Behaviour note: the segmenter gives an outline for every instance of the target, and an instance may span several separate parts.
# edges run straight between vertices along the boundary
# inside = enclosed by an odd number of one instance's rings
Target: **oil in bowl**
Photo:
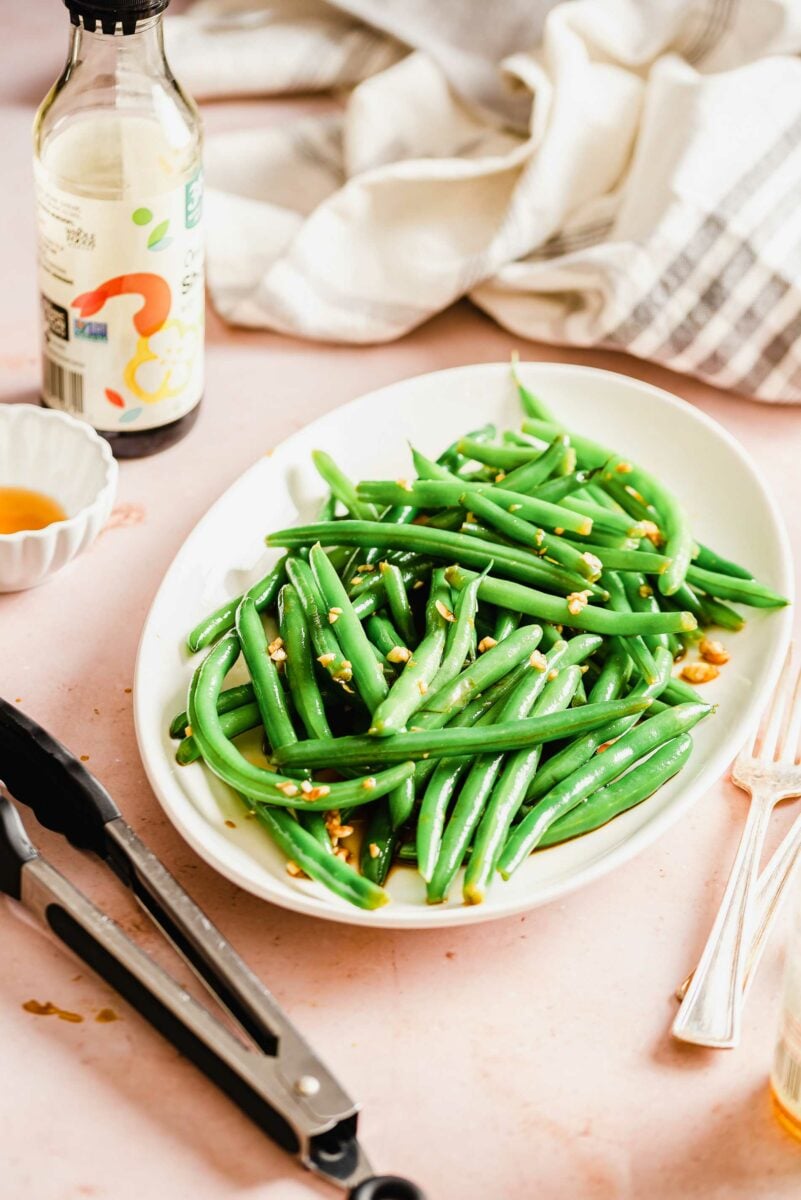
[[[67,514],[59,503],[50,496],[35,490],[18,487],[0,487],[0,535],[41,529],[56,522],[67,520]]]

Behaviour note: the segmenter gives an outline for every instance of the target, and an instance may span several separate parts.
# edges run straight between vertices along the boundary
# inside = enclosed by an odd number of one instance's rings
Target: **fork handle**
[[[742,1019],[742,992],[749,932],[746,924],[750,902],[774,801],[772,793],[760,790],[754,792],[738,849],[719,910],[702,955],[672,1027],[673,1036],[683,1041],[719,1048],[732,1048],[739,1042]]]
[[[752,905],[751,935],[744,980],[744,991],[746,995],[756,973],[772,927],[788,891],[788,884],[793,877],[801,855],[801,817],[797,817],[760,875]]]

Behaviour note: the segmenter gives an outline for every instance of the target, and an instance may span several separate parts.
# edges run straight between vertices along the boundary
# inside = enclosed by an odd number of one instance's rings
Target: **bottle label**
[[[178,419],[196,406],[203,392],[203,343],[204,309],[201,172],[177,188],[134,201],[85,198],[55,187],[39,163],[36,171],[39,248],[39,282],[42,312],[43,398],[48,405],[70,412],[103,431],[126,432],[160,427]]]

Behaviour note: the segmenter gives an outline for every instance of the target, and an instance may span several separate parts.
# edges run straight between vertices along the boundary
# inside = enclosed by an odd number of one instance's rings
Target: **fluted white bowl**
[[[55,499],[67,514],[67,520],[55,522],[41,529],[0,535],[0,592],[18,591],[38,585],[91,544],[108,518],[116,493],[118,469],[108,444],[87,424],[61,412],[25,404],[0,406],[0,487],[18,487],[39,491]]]

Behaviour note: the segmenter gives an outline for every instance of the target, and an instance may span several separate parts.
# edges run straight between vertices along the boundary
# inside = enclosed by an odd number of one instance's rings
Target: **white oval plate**
[[[325,492],[310,460],[310,450],[325,447],[353,478],[395,478],[411,474],[406,440],[433,456],[462,432],[494,420],[500,427],[515,427],[521,418],[507,363],[456,368],[411,379],[359,398],[299,431],[248,470],[212,507],[187,539],[166,574],[145,623],[137,660],[134,702],[137,737],[148,777],[169,818],[197,853],[228,878],[254,894],[284,907],[330,920],[389,928],[416,928],[468,924],[514,914],[552,900],[595,879],[641,850],[683,814],[723,771],[746,738],[777,679],[790,637],[790,609],[766,613],[750,609],[744,632],[726,637],[734,654],[718,680],[704,687],[704,697],[719,703],[718,713],[697,728],[695,752],[683,772],[648,800],[594,833],[533,855],[509,883],[497,880],[482,906],[463,907],[458,883],[447,906],[426,907],[423,883],[412,869],[394,869],[388,884],[392,902],[376,912],[364,912],[337,899],[316,883],[288,876],[284,860],[255,821],[244,819],[240,801],[199,764],[179,768],[167,730],[169,720],[184,704],[193,663],[184,647],[185,634],[200,618],[262,575],[276,554],[263,548],[265,532],[312,519]],[[789,597],[793,584],[789,544],[782,520],[755,468],[738,443],[710,418],[668,393],[632,379],[604,371],[568,365],[526,363],[519,370],[525,384],[544,398],[566,424],[625,453],[669,482],[688,507],[697,536],[727,556],[747,564],[759,578]]]

